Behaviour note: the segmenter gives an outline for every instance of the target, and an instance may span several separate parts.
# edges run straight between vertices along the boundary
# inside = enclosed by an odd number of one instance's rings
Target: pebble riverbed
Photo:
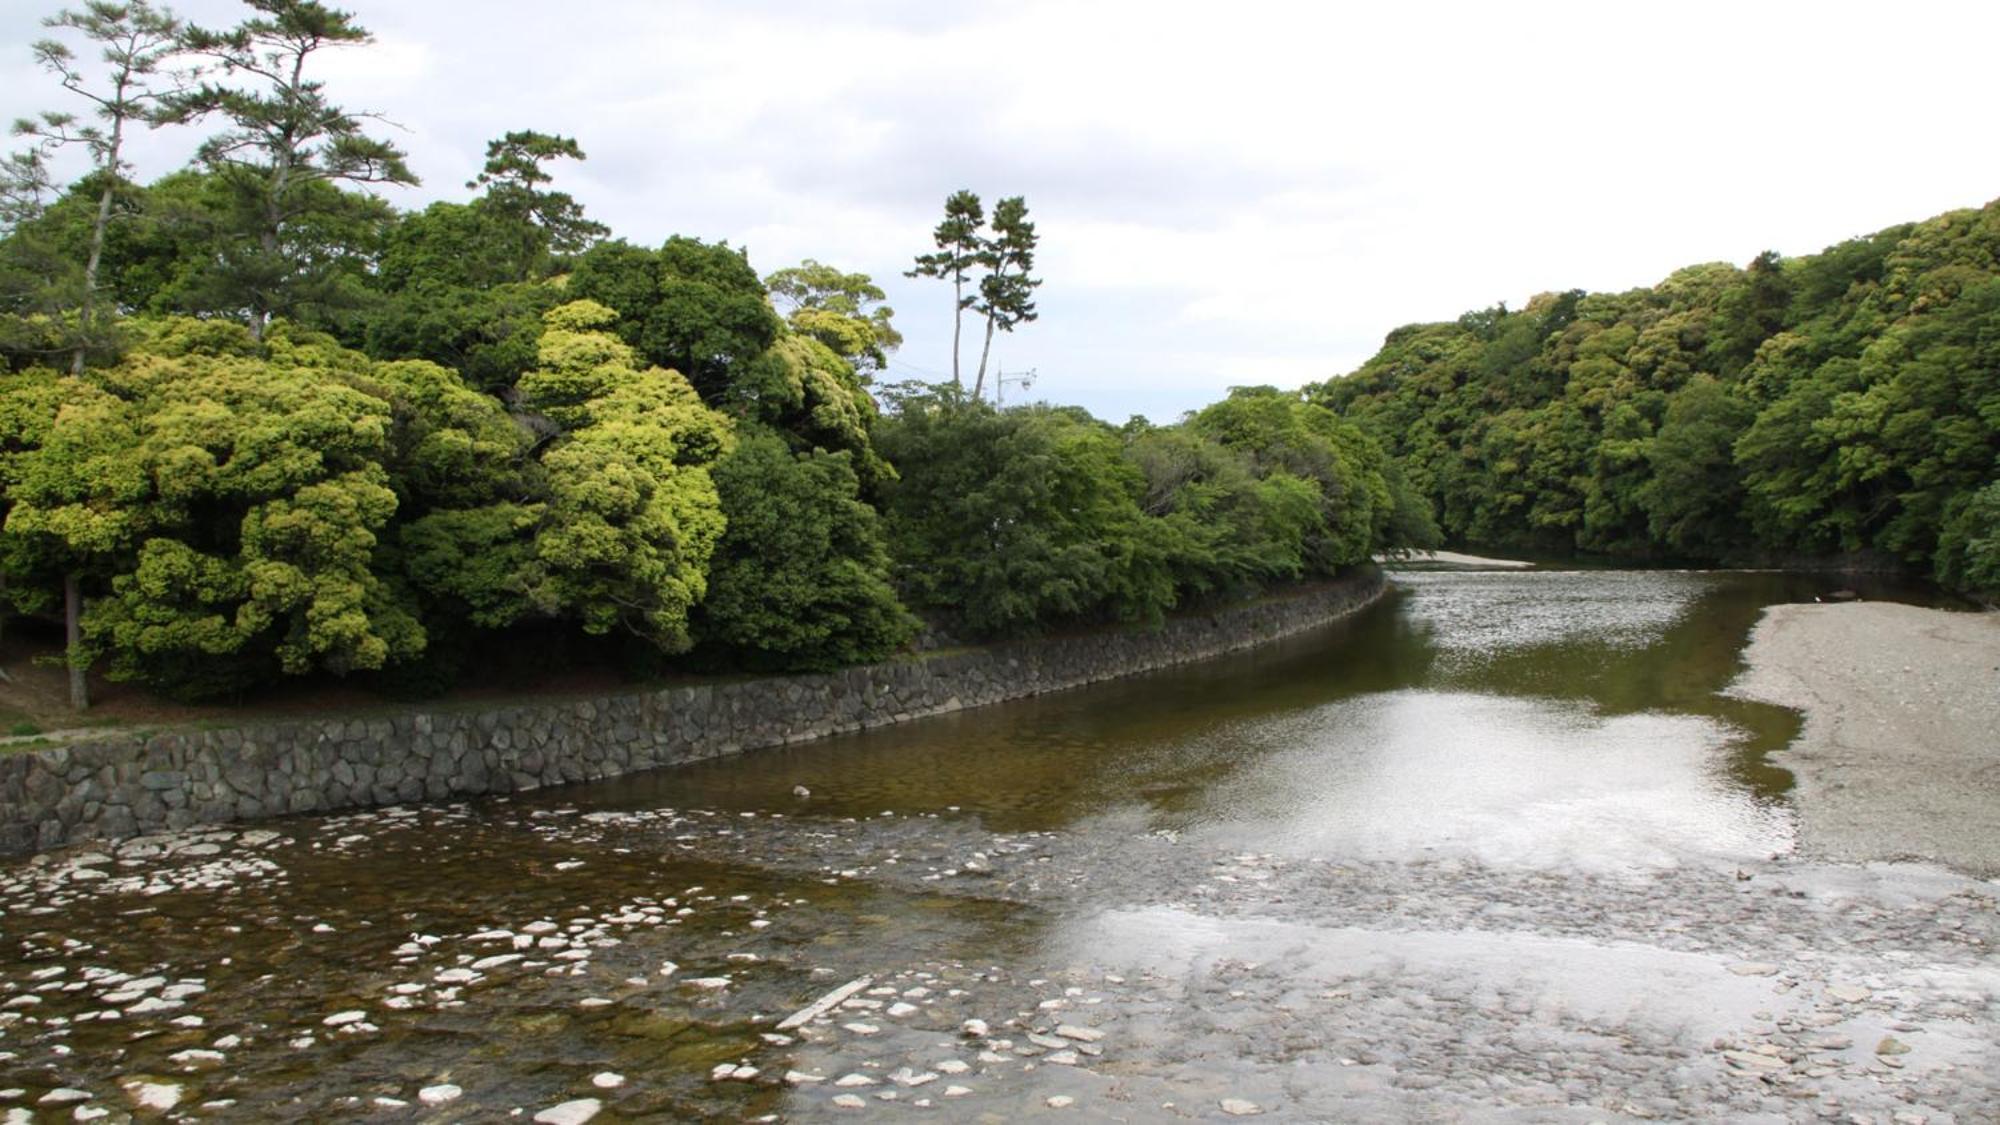
[[[1719,1121],[1902,1124],[2000,1121],[2000,884],[1925,866],[1820,862],[1798,854],[1784,783],[1761,759],[1798,729],[1788,712],[1719,697],[1762,605],[1815,592],[1780,577],[1529,573],[1405,577],[1403,592],[1328,634],[1202,667],[606,786],[145,837],[0,863],[0,1122],[236,1121],[1017,1120]]]
[[[1168,831],[987,832],[968,814],[841,818],[663,809],[612,813],[498,802],[283,823],[274,830],[196,832],[43,858],[0,873],[0,1120],[618,1119],[662,1115],[803,1119],[902,1112],[994,1121],[1059,1111],[1087,1120],[1347,1117],[1542,1121],[1713,1118],[1897,1123],[1992,1120],[2000,1108],[2000,970],[1995,885],[1920,868],[1698,863],[1624,874],[1514,870],[1463,860],[1349,863],[1222,851]],[[301,915],[297,892],[364,863],[440,880],[418,910],[401,894]],[[535,913],[451,897],[454,868],[502,864]],[[981,948],[979,960],[937,956],[957,943]]]

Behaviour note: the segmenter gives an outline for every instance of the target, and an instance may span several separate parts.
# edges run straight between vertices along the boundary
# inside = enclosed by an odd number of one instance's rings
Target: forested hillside
[[[1989,599],[2000,596],[2000,202],[1886,230],[1795,259],[1764,253],[1744,268],[1714,263],[1684,268],[1652,288],[1619,293],[1542,295],[1517,312],[1501,306],[1444,323],[1399,328],[1360,370],[1309,390],[1310,399],[1358,422],[1389,449],[1414,487],[1431,500],[1446,538],[1463,544],[1704,562],[1821,559],[1858,555],[1905,566]]]
[[[1171,608],[1337,572],[1385,548],[1429,541],[1429,519],[1376,442],[1355,425],[1288,392],[1248,389],[1174,427],[1110,426],[1080,411],[1039,405],[1001,410],[956,385],[899,387],[883,406],[871,382],[900,338],[872,280],[811,260],[761,278],[741,249],[677,235],[651,246],[617,239],[553,182],[586,154],[576,139],[524,129],[493,140],[463,199],[400,212],[375,192],[416,181],[400,151],[338,105],[320,77],[326,51],[370,41],[349,15],[304,0],[258,0],[255,16],[232,30],[189,29],[146,3],[94,6],[58,25],[103,53],[98,71],[58,42],[35,49],[69,92],[90,91],[91,117],[54,113],[20,128],[42,142],[8,161],[0,188],[0,608],[14,628],[67,628],[74,704],[85,705],[88,666],[182,698],[237,698],[294,677],[355,676],[393,694],[429,694],[470,678],[598,662],[645,675],[675,668],[815,669],[888,657],[929,624],[970,641],[1099,622],[1156,620]],[[968,225],[948,273],[999,263],[965,308],[1000,307],[1002,331],[1030,316],[1032,226],[1018,196],[995,209],[1005,239],[988,244]],[[145,184],[129,179],[120,138],[139,126],[204,131],[193,164]],[[64,189],[49,182],[50,153],[81,144],[90,170]],[[205,67],[199,82],[169,71],[189,59]]]

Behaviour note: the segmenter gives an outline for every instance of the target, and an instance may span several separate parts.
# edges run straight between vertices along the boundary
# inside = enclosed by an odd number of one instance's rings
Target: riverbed
[[[1251,653],[1110,684],[722,762],[517,797],[153,837],[0,866],[0,1120],[428,1120],[857,1119],[907,1114],[996,1122],[1037,1114],[1092,1120],[1735,1120],[1980,1121],[2000,1116],[2000,982],[1995,884],[1929,866],[1831,863],[1800,855],[1790,775],[1767,760],[1801,731],[1796,712],[1724,695],[1763,608],[1831,592],[1820,580],[1767,574],[1420,569],[1400,573],[1394,595],[1353,619]]]

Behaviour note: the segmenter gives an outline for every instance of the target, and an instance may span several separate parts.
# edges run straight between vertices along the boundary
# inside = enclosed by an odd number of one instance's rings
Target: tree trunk
[[[980,363],[977,373],[973,395],[975,401],[979,400],[983,392],[984,378],[986,372],[995,326],[995,317],[989,313],[986,322],[986,328]]]
[[[959,359],[962,322],[962,315],[964,307],[962,292],[963,281],[962,276],[954,276],[954,325],[953,348],[953,372],[954,384],[959,390],[963,390]]]
[[[66,661],[68,668],[70,698],[72,709],[81,712],[89,709],[87,667],[83,659],[80,625],[82,602],[79,583],[75,574],[67,574],[64,580],[66,640]]]
[[[106,161],[107,179],[99,198],[85,271],[79,327],[80,338],[71,358],[70,375],[75,378],[83,373],[95,315],[95,294],[109,220],[119,173],[124,117],[120,115],[114,117]],[[122,104],[124,84],[122,79],[119,84],[119,97]]]

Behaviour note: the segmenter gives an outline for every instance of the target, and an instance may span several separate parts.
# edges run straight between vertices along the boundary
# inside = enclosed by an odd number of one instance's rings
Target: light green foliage
[[[56,553],[70,559],[69,569],[84,569],[133,546],[151,523],[140,505],[151,491],[146,471],[134,455],[139,441],[139,423],[130,404],[94,386],[64,388],[50,395],[47,388],[18,384],[8,389],[22,396],[8,414],[49,404],[56,408],[44,427],[28,423],[11,426],[21,449],[9,457],[7,533],[45,540]]]
[[[620,318],[617,312],[591,300],[568,301],[545,314],[537,349],[537,367],[523,375],[517,384],[523,406],[544,414],[567,428],[585,423],[590,402],[637,377],[640,362],[636,351],[607,330]]]
[[[820,670],[883,659],[909,639],[916,623],[899,602],[889,580],[889,561],[876,512],[862,501],[849,453],[793,453],[781,435],[757,428],[740,435],[735,448],[712,470],[728,526],[717,550],[699,620],[700,642],[741,667],[777,670]]]
[[[797,451],[820,449],[848,453],[866,494],[873,495],[895,472],[874,450],[870,436],[878,416],[877,406],[853,368],[817,339],[786,333],[747,371],[724,408],[737,416],[752,419],[780,431]]]
[[[631,359],[581,354],[525,378],[520,386],[532,401],[553,403],[556,409],[589,389],[581,383],[559,392],[560,370],[584,370],[646,362],[685,374],[709,405],[732,417],[761,423],[783,433],[796,451],[848,451],[868,495],[894,473],[873,450],[869,435],[877,409],[856,369],[821,340],[779,322],[756,275],[740,251],[677,236],[656,253],[615,242],[599,245],[581,257],[566,292],[616,314],[611,329],[637,353]],[[815,301],[832,309],[863,309],[867,279],[802,268],[798,275],[776,274],[792,300]]]
[[[818,341],[864,376],[886,368],[887,355],[902,344],[902,336],[892,325],[894,311],[882,303],[887,297],[867,274],[850,274],[808,258],[799,266],[776,271],[764,279],[771,298],[795,333]]]
[[[278,333],[267,359],[190,351],[174,357],[139,353],[104,374],[105,387],[61,410],[38,446],[17,459],[7,534],[54,541],[78,569],[108,581],[84,617],[91,648],[110,657],[110,672],[188,695],[233,691],[275,674],[376,668],[421,651],[424,632],[371,569],[379,535],[398,505],[382,465],[391,428],[391,404],[349,384],[327,341]]]
[[[705,593],[708,564],[725,524],[708,466],[726,451],[731,439],[727,419],[704,406],[687,381],[674,372],[639,367],[636,353],[608,331],[617,314],[592,302],[577,300],[549,311],[541,338],[540,365],[521,380],[524,403],[564,427],[538,461],[534,502],[497,501],[482,507],[438,511],[413,522],[402,536],[411,580],[429,595],[462,604],[478,626],[499,627],[529,616],[569,618],[594,635],[622,629],[672,653],[690,645],[688,614]],[[495,454],[504,452],[498,429],[488,425]]]
[[[1188,424],[1192,431],[1246,456],[1252,472],[1262,478],[1282,473],[1316,489],[1319,520],[1307,531],[1303,560],[1309,573],[1325,575],[1366,560],[1378,546],[1395,546],[1381,541],[1382,532],[1392,524],[1393,498],[1384,474],[1386,459],[1379,446],[1357,427],[1326,409],[1270,387],[1234,388],[1227,399],[1192,415]]]
[[[676,425],[676,419],[657,420],[639,412],[607,411],[542,458],[550,488],[548,506],[534,542],[534,556],[524,585],[529,602],[544,612],[572,613],[590,634],[625,628],[671,653],[689,647],[688,613],[706,591],[706,568],[724,524],[714,486],[703,464],[724,445],[726,422],[703,406],[675,375],[655,371],[652,378],[663,384],[657,408],[701,418],[692,425]],[[707,452],[698,460],[683,440],[685,429],[704,430],[696,440]]]

